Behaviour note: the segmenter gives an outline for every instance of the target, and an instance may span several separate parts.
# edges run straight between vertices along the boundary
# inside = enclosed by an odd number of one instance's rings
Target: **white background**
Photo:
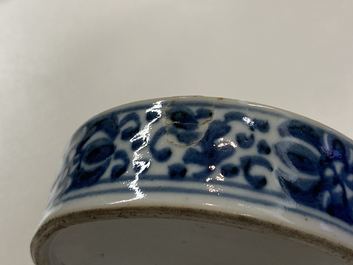
[[[146,98],[177,95],[204,95],[237,98],[280,107],[308,116],[332,127],[353,138],[353,1],[303,0],[296,1],[208,0],[69,0],[38,1],[34,0],[0,0],[0,263],[15,265],[32,264],[29,253],[29,243],[46,203],[49,189],[58,171],[64,149],[73,131],[88,118],[101,111],[120,104]]]

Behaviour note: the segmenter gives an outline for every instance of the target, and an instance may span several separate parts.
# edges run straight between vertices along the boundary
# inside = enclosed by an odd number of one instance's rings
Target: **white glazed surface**
[[[0,220],[0,263],[16,265],[32,264],[29,252],[29,243],[47,202],[48,192],[58,172],[64,149],[73,131],[88,118],[104,109],[140,99],[164,96],[199,94],[237,98],[273,105],[306,115],[332,127],[353,139],[353,99],[353,41],[351,33],[353,22],[351,1],[247,1],[92,1],[74,0],[70,1],[4,0],[0,2],[0,101],[1,105],[0,158],[0,206],[2,214]]]
[[[67,264],[74,265],[86,264],[91,265],[109,265],[118,263],[122,265],[163,264],[178,265],[182,264],[193,265],[232,265],[236,264],[245,265],[256,265],[260,264],[271,265],[309,265],[313,264],[328,265],[341,265],[340,259],[328,255],[315,248],[309,247],[305,244],[287,240],[279,236],[237,229],[233,227],[192,221],[169,220],[163,219],[142,219],[126,219],[96,222],[73,226],[58,233],[48,247],[52,249],[51,258],[53,265]]]
[[[323,195],[312,198],[321,204],[318,209],[295,197],[299,193],[306,196],[304,191],[293,191],[280,179],[283,172],[287,171],[289,184],[308,179],[313,183],[323,178],[334,178],[324,170],[320,173],[307,173],[302,167],[312,166],[304,162],[290,162],[289,158],[282,160],[286,152],[300,152],[293,148],[281,154],[283,146],[295,147],[302,151],[310,149],[312,153],[297,153],[311,159],[318,153],[322,162],[335,167],[341,160],[351,164],[352,142],[340,134],[315,122],[291,113],[256,104],[224,99],[195,97],[179,97],[138,102],[116,108],[95,116],[76,132],[68,149],[63,168],[54,187],[47,213],[42,223],[43,227],[54,225],[47,222],[74,212],[99,209],[112,209],[142,207],[184,208],[252,218],[266,224],[274,225],[279,233],[283,229],[290,229],[293,234],[281,233],[292,239],[301,239],[306,242],[313,242],[326,251],[334,251],[332,245],[353,249],[352,240],[351,219],[342,216],[350,210],[349,205],[335,213],[331,213],[325,201],[321,201]],[[38,263],[42,258],[44,263],[79,262],[80,257],[71,258],[57,253],[59,244],[49,244],[42,241],[49,235],[40,230],[35,239],[32,251]],[[200,110],[205,114],[209,109],[212,115],[206,119],[197,117],[197,132],[200,132],[200,138],[196,137],[194,142],[187,144],[167,132],[192,123],[184,123],[185,115],[197,116]],[[180,162],[184,163],[187,173],[176,179],[170,173],[171,166]],[[271,168],[255,162],[246,162],[254,165],[249,176],[242,161],[250,157],[269,163]],[[254,135],[255,142],[249,147],[236,138],[245,131]],[[206,164],[195,162],[187,153],[192,149],[205,150],[198,155],[207,159]],[[124,161],[122,151],[132,158],[126,162],[126,168],[118,175],[114,175],[114,166]],[[223,166],[228,164],[240,166],[238,176],[229,176],[223,171]],[[97,150],[108,145],[116,150],[95,161]],[[272,151],[264,154],[258,150],[259,137],[261,141],[266,140]],[[104,169],[92,183],[92,177],[80,177],[87,172],[93,172],[104,164]],[[167,161],[158,159],[160,150],[167,147],[171,148]],[[320,143],[317,147],[306,138],[315,132],[309,131],[314,129]],[[350,169],[339,169],[339,178],[343,181],[348,181],[351,173],[340,173]],[[128,138],[124,139],[124,133],[135,124],[141,124]],[[258,180],[252,179],[252,173],[266,179],[266,184],[259,186]],[[337,141],[342,141],[346,148],[345,154],[335,148]],[[311,249],[308,253],[301,250],[296,255],[302,255],[304,260],[310,261]],[[134,152],[131,147],[140,137],[144,142]],[[202,172],[205,165],[212,170],[197,178],[196,172]],[[300,135],[286,134],[290,127],[300,131]],[[343,256],[350,261],[351,256],[343,250],[335,253]],[[231,156],[218,160],[217,156],[225,154],[233,149]],[[322,252],[317,258],[318,262],[328,261]],[[213,147],[203,149],[204,142],[209,140]],[[160,130],[166,131],[163,138],[156,138]],[[252,224],[243,224],[243,228],[253,230]],[[133,117],[134,122],[125,123],[126,117]],[[222,131],[228,127],[228,131],[216,136],[210,136]],[[146,264],[153,264],[154,260],[146,259]],[[143,164],[140,169],[133,169],[133,166]],[[277,260],[277,256],[270,255],[267,259],[271,256],[273,262]],[[349,194],[349,187],[340,186]],[[68,217],[63,223],[75,221]],[[209,159],[207,152],[212,150],[213,154]],[[62,239],[71,242],[67,234]],[[279,243],[274,239],[272,249]],[[333,196],[323,190],[324,196]],[[186,131],[178,129],[178,135]],[[108,240],[105,244],[116,244]],[[131,228],[122,226],[123,231]],[[333,185],[331,190],[338,190]],[[177,191],[167,191],[171,188]],[[269,237],[274,237],[271,231]],[[324,242],[330,242],[331,246]]]

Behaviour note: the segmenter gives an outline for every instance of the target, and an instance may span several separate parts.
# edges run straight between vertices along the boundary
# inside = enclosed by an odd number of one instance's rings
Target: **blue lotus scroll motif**
[[[110,164],[113,163],[109,174],[112,181],[120,177],[127,169],[130,162],[129,158],[125,150],[120,150],[114,141],[120,133],[122,139],[128,139],[138,131],[140,125],[138,116],[134,113],[127,114],[120,121],[117,114],[113,112],[99,117],[88,122],[85,127],[80,129],[73,139],[68,153],[65,160],[65,166],[54,185],[57,198],[68,192],[86,187],[92,186],[97,183],[106,172]],[[132,121],[133,125],[128,126]]]
[[[351,159],[352,151],[349,145],[341,139],[330,133],[297,120],[290,120],[281,124],[278,129],[280,135],[285,138],[275,145],[275,152],[283,164],[277,171],[277,175],[280,183],[283,188],[293,199],[299,203],[325,212],[348,223],[353,224],[353,201],[352,197],[353,189],[353,168]]]
[[[52,217],[67,213],[74,209],[93,210],[103,203],[104,208],[119,209],[123,207],[160,206],[203,208],[205,212],[222,211],[264,218],[268,221],[282,224],[293,230],[306,223],[310,224],[304,231],[317,237],[321,235],[335,245],[338,238],[349,243],[349,234],[353,234],[353,141],[324,126],[299,116],[273,108],[250,103],[220,99],[194,97],[149,100],[121,106],[101,113],[81,126],[74,135],[66,151],[61,170],[52,188],[48,214]],[[342,254],[347,254],[344,248]]]
[[[215,144],[215,141],[229,132],[231,128],[228,124],[222,121],[216,121],[211,122],[204,136],[201,140],[199,144],[201,151],[193,147],[187,149],[183,157],[184,163],[189,164],[191,163],[203,166],[205,169],[200,172],[192,174],[197,178],[202,178],[208,176],[212,171],[214,167],[218,165],[225,159],[231,156],[235,153],[235,148],[230,145],[219,145]]]
[[[270,128],[268,121],[259,119],[253,119],[241,112],[233,111],[225,112],[224,119],[215,119],[207,124],[207,128],[198,141],[186,149],[182,157],[183,163],[179,163],[173,164],[168,167],[170,179],[180,179],[186,176],[188,165],[193,164],[202,167],[199,171],[191,174],[192,177],[198,179],[205,179],[212,173],[219,168],[222,175],[227,178],[238,176],[241,170],[246,180],[254,189],[260,189],[264,188],[267,182],[266,177],[252,174],[255,168],[261,167],[270,172],[273,170],[271,163],[261,155],[267,155],[271,152],[271,148],[265,140],[257,141],[255,137],[255,130],[263,134],[267,133]],[[181,143],[187,144],[200,137],[199,127],[202,123],[199,119],[207,119],[212,117],[212,113],[209,109],[201,108],[194,111],[185,107],[174,108],[167,113],[172,125],[168,130],[166,127],[160,129],[152,140],[151,145],[152,154],[159,161],[166,161],[172,156],[171,148],[167,147],[157,151],[154,149],[155,143],[161,136],[170,133],[175,134],[176,139]],[[235,154],[237,146],[243,149],[249,149],[256,144],[259,156],[255,154],[247,156],[240,156],[224,164],[224,161],[231,157]],[[236,131],[235,137],[229,135],[233,127],[231,123],[240,123],[245,131]],[[185,142],[184,138],[192,140]],[[187,138],[183,135],[188,133]]]
[[[136,157],[149,161],[149,166],[141,177],[140,181],[153,181],[157,179],[168,179],[175,182],[193,178],[192,182],[211,183],[222,181],[221,185],[233,185],[246,188],[256,192],[269,194],[274,191],[281,196],[286,196],[301,205],[315,209],[353,225],[353,154],[352,145],[344,137],[336,136],[333,132],[303,121],[291,119],[284,115],[280,120],[273,114],[247,111],[247,109],[233,108],[218,109],[210,104],[193,103],[188,105],[175,102],[170,102],[154,111],[150,111],[150,106],[123,109],[103,114],[87,122],[74,136],[64,162],[64,166],[54,186],[53,199],[58,201],[73,191],[73,195],[94,189],[95,185],[123,182],[139,170],[139,165],[133,162]],[[272,185],[278,181],[280,185]]]

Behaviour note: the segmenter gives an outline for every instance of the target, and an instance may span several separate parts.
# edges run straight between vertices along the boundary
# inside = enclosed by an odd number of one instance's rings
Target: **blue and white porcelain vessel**
[[[267,106],[220,98],[188,97],[178,97],[147,100],[118,107],[98,115],[87,122],[74,134],[64,159],[62,169],[53,187],[48,208],[31,245],[32,256],[37,265],[104,265],[121,264],[169,265],[184,264],[196,265],[221,264],[263,265],[272,264],[315,264],[326,265],[353,264],[353,142],[335,131],[318,123],[301,116]]]

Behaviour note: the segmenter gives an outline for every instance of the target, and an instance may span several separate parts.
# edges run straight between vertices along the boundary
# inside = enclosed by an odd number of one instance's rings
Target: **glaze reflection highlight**
[[[125,202],[142,199],[146,196],[145,190],[153,187],[159,192],[165,192],[165,185],[158,185],[156,181],[166,181],[176,188],[196,187],[196,183],[201,183],[205,190],[199,190],[213,196],[231,196],[245,192],[278,198],[283,200],[274,204],[290,209],[297,210],[298,205],[311,208],[319,215],[323,213],[334,220],[342,222],[349,226],[353,224],[353,202],[351,198],[353,182],[352,144],[331,132],[307,121],[294,118],[289,114],[249,105],[245,108],[236,104],[223,104],[209,101],[158,100],[148,104],[144,104],[113,110],[96,117],[88,122],[75,134],[66,157],[64,166],[54,187],[51,205],[57,205],[64,201],[72,200],[89,196],[84,194],[98,194],[94,187],[99,187],[99,195],[106,190],[116,191],[124,189],[125,184],[134,195],[128,197],[127,192],[119,202]]]

